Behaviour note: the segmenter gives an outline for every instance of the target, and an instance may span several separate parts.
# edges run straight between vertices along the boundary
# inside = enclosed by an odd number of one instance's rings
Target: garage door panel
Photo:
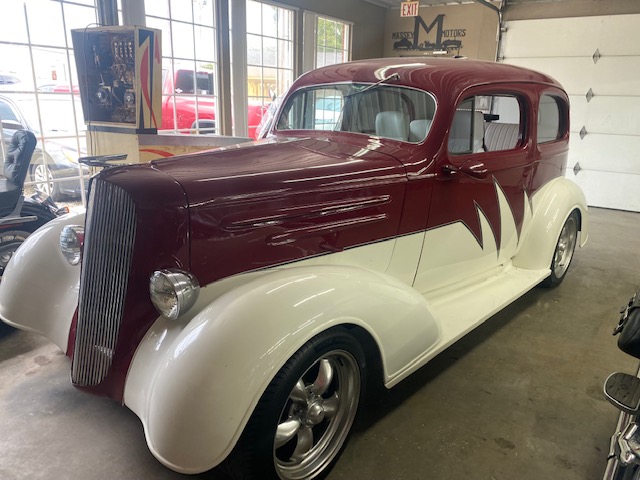
[[[504,63],[520,66],[538,71],[551,76],[561,83],[563,87],[569,94],[582,95],[586,95],[589,89],[594,84],[592,82],[594,65],[591,57],[573,58],[561,58],[557,57],[547,58],[511,58],[505,57]],[[581,72],[581,75],[576,75],[576,71]]]
[[[602,135],[587,135],[581,140],[579,134],[571,134],[567,167],[572,169],[578,161],[581,168],[587,170],[613,172],[622,174],[626,173],[640,175],[640,144],[640,138],[632,136]]]
[[[640,190],[636,187],[640,181],[640,177],[634,175],[604,172],[590,171],[584,171],[575,176],[572,171],[567,170],[566,176],[580,186],[585,194],[589,206],[634,211],[640,211]]]
[[[586,127],[587,132],[602,134],[631,135],[640,135],[640,97],[598,97],[591,100],[587,105],[582,123],[578,117],[574,117],[577,123],[572,123],[572,130],[579,130],[581,127],[580,123]]]
[[[640,95],[640,56],[634,57],[611,57],[603,56],[594,67],[592,74],[592,88],[595,95]]]
[[[504,36],[505,40],[503,53],[506,58],[513,57],[547,57],[555,55],[564,57],[579,56],[591,56],[598,47],[600,34],[603,27],[603,17],[582,17],[578,18],[547,19],[506,22],[507,31]]]
[[[603,21],[602,28],[598,44],[601,54],[606,55],[640,55],[640,14],[633,14],[631,15],[619,15],[602,17]]]

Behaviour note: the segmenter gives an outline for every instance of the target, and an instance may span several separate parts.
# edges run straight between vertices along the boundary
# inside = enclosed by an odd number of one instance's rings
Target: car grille
[[[87,211],[85,226],[85,236],[80,286],[77,327],[72,370],[72,380],[75,385],[90,386],[96,385],[104,380],[110,368],[123,315],[125,297],[136,230],[136,216],[133,202],[127,193],[119,187],[99,179],[95,179],[92,186]]]

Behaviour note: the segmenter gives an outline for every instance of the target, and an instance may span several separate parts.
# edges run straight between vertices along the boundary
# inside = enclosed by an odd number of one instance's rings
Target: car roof
[[[399,80],[391,80],[388,84],[410,86],[428,90],[439,96],[443,95],[456,96],[470,86],[501,82],[518,83],[534,83],[547,85],[562,89],[561,85],[551,76],[521,67],[502,63],[458,58],[393,57],[395,58],[368,59],[323,67],[304,74],[293,84],[294,88],[312,85],[337,82],[357,82],[370,83],[377,82],[395,73],[399,74]]]

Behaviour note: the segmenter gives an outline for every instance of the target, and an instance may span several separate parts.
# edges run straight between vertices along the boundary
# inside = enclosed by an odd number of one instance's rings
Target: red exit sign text
[[[401,2],[401,17],[413,17],[418,16],[419,5],[419,1],[410,1],[406,2]]]

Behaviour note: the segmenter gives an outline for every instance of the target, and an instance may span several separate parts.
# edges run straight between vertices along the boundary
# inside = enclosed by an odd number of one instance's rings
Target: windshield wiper
[[[349,97],[356,95],[364,93],[368,91],[377,87],[386,82],[399,80],[399,73],[394,73],[384,78],[375,83],[372,84],[359,91],[344,95],[343,99]]]

